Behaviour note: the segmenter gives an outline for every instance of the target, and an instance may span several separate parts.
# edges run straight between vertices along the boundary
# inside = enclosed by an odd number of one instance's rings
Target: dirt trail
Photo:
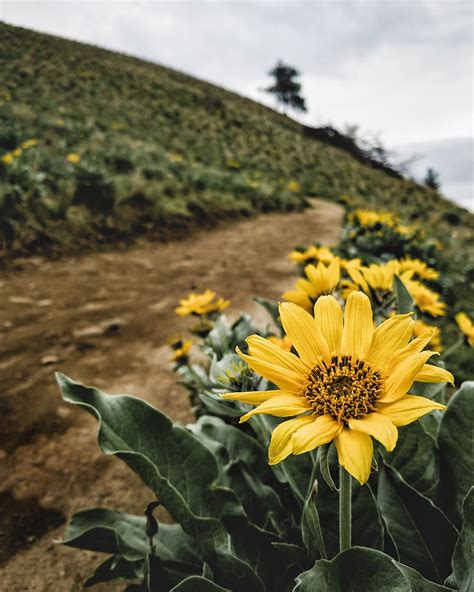
[[[258,309],[250,299],[255,294],[275,299],[295,281],[295,270],[287,259],[289,249],[316,240],[328,245],[338,241],[343,209],[333,204],[315,200],[312,209],[304,213],[272,214],[196,232],[187,239],[163,244],[143,243],[126,251],[94,254],[58,262],[28,260],[19,271],[0,274],[0,589],[12,592],[79,592],[86,577],[102,557],[52,544],[61,537],[65,521],[78,509],[102,505],[139,513],[150,500],[149,493],[119,461],[101,456],[96,443],[96,422],[86,414],[62,404],[52,372],[58,369],[82,383],[93,384],[109,392],[139,395],[181,422],[192,421],[185,391],[176,384],[168,362],[170,353],[165,343],[168,336],[190,326],[188,320],[180,320],[172,313],[178,299],[191,290],[215,289],[219,294],[232,300],[230,317],[242,310],[256,313]],[[111,591],[123,589],[123,585],[94,588]]]

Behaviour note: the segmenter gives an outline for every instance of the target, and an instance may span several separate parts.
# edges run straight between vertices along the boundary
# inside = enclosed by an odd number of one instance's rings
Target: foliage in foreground
[[[467,383],[451,398],[445,415],[433,413],[425,420],[402,429],[396,450],[391,455],[376,449],[377,469],[366,486],[353,485],[353,548],[338,555],[338,528],[337,463],[333,448],[286,460],[278,465],[268,466],[264,459],[270,433],[277,420],[255,415],[249,422],[251,430],[247,432],[232,425],[228,418],[249,408],[243,404],[221,402],[226,420],[207,414],[186,428],[173,423],[167,416],[138,399],[126,396],[111,396],[58,375],[64,400],[82,407],[98,419],[100,449],[123,460],[151,490],[150,503],[156,498],[169,512],[175,523],[171,525],[114,510],[96,509],[76,513],[65,534],[64,544],[109,554],[86,585],[118,578],[142,580],[142,584],[130,585],[126,590],[279,590],[347,590],[349,583],[354,590],[421,590],[431,592],[451,589],[467,590],[472,576],[469,568],[474,496],[468,492],[473,481],[471,452],[474,399],[474,383]],[[232,362],[228,356],[221,361],[222,372]]]

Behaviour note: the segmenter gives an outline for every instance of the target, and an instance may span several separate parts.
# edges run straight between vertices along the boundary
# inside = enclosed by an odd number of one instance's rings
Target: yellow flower
[[[426,323],[421,320],[416,320],[414,325],[413,332],[414,337],[418,337],[427,332],[432,331],[432,336],[429,345],[432,350],[438,353],[442,353],[443,349],[441,341],[441,332],[440,328]]]
[[[289,418],[274,429],[269,447],[269,463],[276,464],[292,454],[302,454],[334,440],[340,464],[363,485],[370,476],[373,451],[372,437],[381,442],[389,452],[397,445],[398,427],[409,424],[434,409],[444,409],[443,405],[423,397],[407,394],[414,382],[453,382],[452,373],[426,363],[434,352],[422,351],[431,336],[431,332],[410,341],[414,322],[409,314],[399,315],[385,321],[374,330],[370,300],[362,292],[354,292],[348,299],[344,315],[336,299],[331,296],[319,297],[314,308],[314,317],[293,303],[280,304],[280,317],[284,330],[298,353],[299,357],[278,347],[255,334],[248,338],[249,355],[238,352],[253,370],[276,385],[279,390],[257,391],[224,394],[223,398],[258,405],[240,418],[242,423],[257,413]]]
[[[299,192],[301,189],[301,185],[298,181],[294,180],[292,180],[288,182],[287,187],[291,192]]]
[[[399,260],[399,272],[411,271],[420,278],[430,280],[435,280],[439,278],[439,272],[436,270],[430,267],[423,261],[419,259],[412,259],[406,256],[406,258]]]
[[[270,342],[287,351],[291,351],[292,345],[290,339],[286,335],[281,338],[279,338],[273,335],[270,336],[266,338]]]
[[[168,156],[169,160],[173,162],[182,162],[183,160],[183,156],[177,153],[169,153]]]
[[[434,317],[439,316],[443,316],[445,313],[446,304],[440,300],[440,295],[425,286],[418,281],[408,280],[404,282],[407,289],[420,311],[425,312]]]
[[[182,317],[192,314],[198,316],[205,315],[216,312],[221,312],[230,305],[230,301],[220,298],[215,301],[216,293],[209,289],[200,294],[195,293],[191,293],[185,298],[180,300],[179,305],[175,310],[176,314]]]
[[[298,264],[304,263],[308,261],[312,261],[317,262],[321,261],[324,263],[330,263],[335,257],[335,256],[328,247],[317,247],[313,245],[304,251],[295,250],[289,253],[289,258],[293,263]]]
[[[397,216],[390,212],[358,209],[348,217],[350,222],[356,221],[363,227],[370,228],[378,224],[382,224],[391,227],[395,226],[397,224],[398,220]]]
[[[23,149],[27,149],[34,146],[38,144],[38,140],[34,138],[24,141],[21,145],[21,146]]]
[[[23,150],[20,148],[14,149],[12,153],[14,157],[18,157],[22,154]]]
[[[80,162],[80,157],[78,154],[74,153],[69,153],[67,156],[67,160],[69,163],[76,164]]]
[[[179,341],[175,341],[171,346],[173,350],[173,354],[170,361],[175,362],[183,362],[187,359],[189,350],[192,348],[193,342],[191,339],[185,340],[180,339]]]
[[[14,161],[14,157],[13,154],[9,153],[6,154],[2,156],[2,161],[3,163],[8,165],[12,163]]]
[[[304,271],[306,278],[302,278],[297,280],[294,290],[287,291],[281,297],[285,299],[302,307],[306,310],[311,311],[314,303],[318,297],[324,294],[329,294],[335,291],[340,279],[340,265],[339,260],[335,258],[327,267],[320,261],[316,267],[310,264],[305,267]]]
[[[461,312],[455,315],[455,320],[458,326],[461,331],[466,337],[468,342],[471,347],[474,347],[474,325],[471,319],[470,319],[465,312]]]
[[[392,260],[384,264],[371,264],[366,267],[348,267],[347,271],[350,277],[356,286],[370,296],[375,296],[380,303],[393,294],[394,275],[399,275],[400,279],[405,282],[410,278],[413,272],[409,271],[402,273],[398,273],[398,261]]]
[[[360,258],[354,258],[349,260],[345,259],[340,259],[340,262],[341,268],[346,270],[351,269],[357,269],[361,267],[362,263]]]

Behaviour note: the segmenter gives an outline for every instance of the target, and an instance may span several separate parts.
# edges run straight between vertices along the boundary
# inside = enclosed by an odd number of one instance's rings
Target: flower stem
[[[351,529],[352,515],[351,500],[352,496],[351,475],[340,465],[339,474],[339,532],[340,550],[341,552],[351,547]]]
[[[464,341],[465,341],[464,336],[461,336],[455,343],[442,354],[441,359],[445,359],[450,356],[454,353],[463,345]]]

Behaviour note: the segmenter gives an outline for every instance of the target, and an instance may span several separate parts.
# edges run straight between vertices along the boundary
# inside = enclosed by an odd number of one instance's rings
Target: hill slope
[[[398,179],[358,162],[348,154],[305,135],[301,125],[257,103],[166,68],[98,48],[34,32],[0,23],[0,78],[5,84],[0,89],[0,255],[65,252],[146,232],[164,234],[225,216],[249,215],[256,211],[286,211],[303,208],[307,194],[339,201],[341,195],[352,204],[370,204],[399,210],[407,219],[423,218],[439,236],[448,236],[452,224],[462,229],[470,215],[433,191],[407,180]]]

